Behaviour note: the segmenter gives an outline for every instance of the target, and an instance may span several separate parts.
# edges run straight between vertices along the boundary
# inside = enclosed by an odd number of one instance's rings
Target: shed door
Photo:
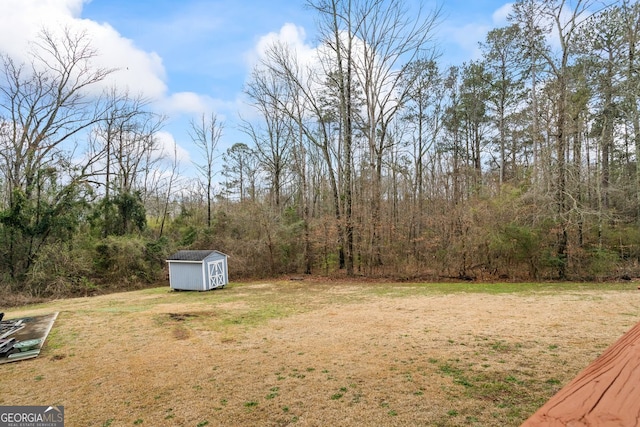
[[[207,265],[208,269],[209,289],[225,286],[224,262],[223,260],[209,261]]]

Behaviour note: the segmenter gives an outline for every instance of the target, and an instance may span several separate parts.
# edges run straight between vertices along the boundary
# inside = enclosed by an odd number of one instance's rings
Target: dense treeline
[[[193,119],[189,132],[198,151],[197,180],[184,179],[173,153],[163,153],[156,137],[164,121],[145,100],[114,88],[98,95],[97,88],[114,70],[93,67],[95,55],[86,35],[68,30],[44,31],[33,45],[32,63],[19,65],[4,55],[0,90],[0,271],[4,288],[36,294],[86,293],[109,286],[128,286],[162,279],[165,255],[182,248],[214,248],[229,254],[233,278],[310,273],[439,279],[452,278],[529,280],[552,279],[592,280],[639,275],[640,250],[640,64],[637,45],[640,34],[640,5],[625,0],[600,10],[596,1],[519,0],[514,4],[509,26],[492,30],[481,44],[482,58],[457,66],[444,66],[437,54],[438,11],[409,10],[401,0],[308,0],[307,5],[316,16],[319,43],[313,55],[303,55],[281,42],[271,45],[251,74],[245,90],[259,118],[241,123],[247,139],[216,155],[225,128],[214,113]],[[223,169],[224,182],[217,188],[216,170]]]

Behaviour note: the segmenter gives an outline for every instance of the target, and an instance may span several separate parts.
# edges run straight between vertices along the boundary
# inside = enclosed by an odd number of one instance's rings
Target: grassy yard
[[[454,284],[388,283],[306,280],[233,283],[225,289],[205,293],[169,291],[168,287],[94,297],[65,300],[5,310],[7,318],[61,312],[39,358],[0,366],[0,405],[63,405],[68,426],[327,426],[388,426],[517,426],[640,319],[640,294],[635,284]]]

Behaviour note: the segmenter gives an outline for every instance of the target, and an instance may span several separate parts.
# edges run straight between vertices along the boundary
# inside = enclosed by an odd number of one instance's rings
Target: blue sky
[[[251,71],[251,67],[266,37],[279,37],[312,47],[315,41],[314,16],[304,5],[304,0],[234,0],[2,0],[4,8],[0,18],[0,49],[19,60],[24,58],[26,42],[43,26],[63,25],[85,29],[93,38],[106,63],[121,69],[113,76],[118,85],[125,85],[133,92],[140,92],[153,101],[154,109],[169,117],[162,135],[165,144],[170,145],[175,141],[180,148],[182,168],[186,170],[197,156],[187,132],[189,120],[214,111],[225,123],[225,130],[219,146],[221,152],[237,141],[247,142],[246,137],[237,131],[238,113],[249,110],[242,93],[244,84]],[[458,64],[477,56],[477,45],[491,28],[505,25],[509,2],[495,0],[445,0],[438,3],[442,8],[442,19],[436,34],[444,64]],[[436,8],[436,3],[425,0],[426,9]]]

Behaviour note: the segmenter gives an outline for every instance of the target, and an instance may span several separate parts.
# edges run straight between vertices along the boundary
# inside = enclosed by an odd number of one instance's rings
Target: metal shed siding
[[[218,251],[180,251],[168,258],[169,276],[170,286],[172,289],[204,291],[220,287],[224,287],[228,282],[228,276],[227,255]]]
[[[171,287],[175,289],[192,290],[204,290],[203,264],[200,262],[183,262],[169,261],[170,283]]]

